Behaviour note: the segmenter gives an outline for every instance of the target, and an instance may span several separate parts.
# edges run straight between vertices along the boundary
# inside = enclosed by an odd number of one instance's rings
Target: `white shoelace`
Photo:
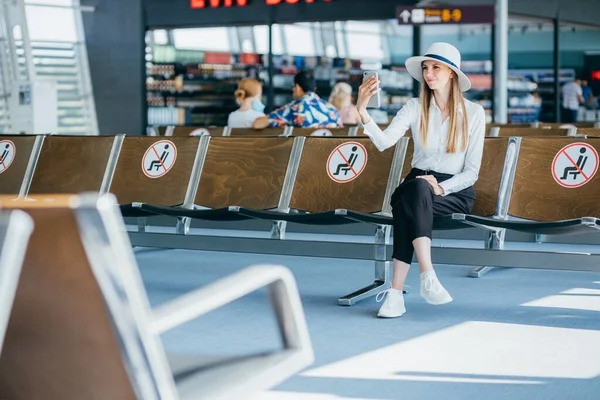
[[[437,277],[434,275],[430,274],[425,277],[425,279],[424,286],[427,291],[435,294],[441,291],[441,286],[438,282]],[[435,284],[438,283],[437,285]]]
[[[385,296],[390,292],[390,289],[386,289],[386,290],[379,292],[376,296],[376,302],[378,302],[378,303],[384,300]]]

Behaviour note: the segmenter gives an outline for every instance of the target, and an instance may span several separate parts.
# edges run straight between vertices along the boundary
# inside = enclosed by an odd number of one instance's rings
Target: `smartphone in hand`
[[[367,104],[367,108],[379,108],[380,106],[380,99],[379,95],[380,93],[379,92],[370,98]],[[367,81],[369,79],[374,76],[378,79],[378,73],[374,71],[365,71],[363,74],[363,83]]]

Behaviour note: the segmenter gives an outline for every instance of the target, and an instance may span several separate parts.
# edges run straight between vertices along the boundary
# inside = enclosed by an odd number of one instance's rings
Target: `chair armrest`
[[[312,348],[301,301],[293,275],[288,269],[282,266],[270,265],[256,265],[219,280],[207,286],[180,297],[158,308],[153,314],[152,329],[156,334],[160,334],[229,303],[266,286],[269,287],[271,302],[275,312],[285,348],[303,349],[312,353]]]

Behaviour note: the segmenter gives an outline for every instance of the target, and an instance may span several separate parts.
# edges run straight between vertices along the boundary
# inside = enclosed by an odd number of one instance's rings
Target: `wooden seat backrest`
[[[290,205],[294,209],[311,212],[323,212],[338,209],[345,209],[367,213],[371,213],[381,211],[394,154],[394,146],[381,153],[368,138],[328,138],[308,137],[305,142]],[[331,178],[328,173],[328,159],[340,145],[347,144],[351,146],[352,143],[358,143],[365,147],[367,154],[367,161],[362,172],[352,170],[347,173],[357,172],[358,176],[354,180],[344,183],[338,183]]]
[[[9,194],[18,195],[23,181],[36,139],[36,135],[20,136],[0,136],[0,156],[7,147],[15,149],[11,162],[8,166],[2,161],[0,177],[0,194]]]
[[[129,204],[135,202],[140,202],[166,206],[173,206],[183,204],[193,168],[200,138],[196,137],[153,137],[131,136],[125,138],[122,145],[111,186],[109,191],[116,196],[119,204]],[[156,177],[148,173],[144,161],[144,157],[147,153],[156,151],[156,158],[161,154],[165,145],[175,149],[176,158],[174,163],[164,175]],[[169,168],[162,165],[158,168],[165,170]],[[170,149],[168,157],[173,157],[173,153]]]
[[[472,214],[480,216],[492,216],[495,212],[500,190],[500,186],[504,169],[505,160],[509,142],[509,138],[485,138],[484,148],[481,165],[478,178],[474,186],[476,194],[476,199]]]
[[[173,132],[172,136],[177,137],[200,136],[201,133],[206,131],[212,136],[222,136],[224,127],[212,127],[190,126],[176,126],[173,128]]]
[[[600,154],[600,139],[554,138],[523,138],[520,147],[518,161],[509,210],[509,215],[521,218],[539,221],[563,220],[584,217],[600,217],[600,201],[598,201],[600,190],[600,175],[596,173],[587,183],[580,187],[568,188],[559,185],[553,176],[553,163],[556,156],[565,147],[574,143],[587,143],[596,149]],[[594,160],[588,159],[588,166]],[[558,171],[558,175],[565,171],[563,167],[563,171]],[[560,180],[561,176],[556,177],[565,184],[565,181]],[[575,163],[579,160],[575,159]]]
[[[547,129],[539,128],[522,128],[502,127],[499,132],[499,136],[504,137],[514,136],[527,137],[535,137],[558,136],[567,136],[568,132],[568,129],[554,128]]]
[[[2,208],[25,210],[34,220],[34,228],[27,251],[6,336],[4,348],[0,358],[0,398],[18,400],[44,399],[49,400],[82,399],[94,400],[115,399],[132,400],[136,399],[127,373],[123,364],[123,358],[101,293],[84,250],[76,219],[68,201],[45,203],[41,201],[10,201],[5,197],[0,202]]]
[[[101,187],[115,138],[114,136],[89,136],[85,137],[77,136],[70,137],[64,136],[47,136],[44,141],[31,183],[29,194],[44,194],[48,193],[59,194],[78,193],[88,191],[99,191]]]
[[[166,132],[168,128],[167,126],[159,126],[155,128],[158,135],[161,136],[165,136]]]
[[[232,128],[230,131],[230,136],[270,136],[275,137],[283,135],[285,131],[285,128],[267,128],[263,129],[243,128]]]
[[[485,140],[481,166],[479,173],[478,179],[474,185],[476,193],[476,201],[472,212],[474,215],[485,216],[493,215],[496,210],[497,203],[506,154],[508,146],[509,138],[486,138]],[[412,167],[412,161],[414,149],[414,141],[411,139],[408,147],[402,172],[402,179],[406,178]]]
[[[520,128],[532,128],[532,124],[530,123],[517,123],[513,124],[507,123],[509,124],[493,123],[490,123],[486,124],[486,136],[490,135],[490,130],[497,127],[502,129],[503,128],[513,129]]]
[[[298,128],[294,127],[292,131],[292,136],[305,136],[303,137],[312,136],[349,136],[349,131],[352,127],[338,128]]]
[[[288,165],[294,139],[288,138],[266,137],[262,138],[240,137],[233,138],[227,137],[212,137],[210,141],[202,170],[199,184],[194,203],[198,205],[213,208],[219,208],[231,206],[238,206],[257,209],[265,209],[276,208],[279,202]]]
[[[595,124],[595,122],[577,122],[575,123],[539,123],[538,126],[540,128],[545,128],[543,129],[552,128],[559,128],[563,126],[570,125],[574,126],[578,128],[593,128]]]
[[[584,135],[594,137],[600,137],[600,129],[596,128],[580,128],[577,130],[577,134],[580,135]]]
[[[506,127],[511,128],[531,128],[533,124],[529,123],[505,123],[507,124],[499,123],[487,123],[485,128],[490,127],[498,127],[502,128]]]

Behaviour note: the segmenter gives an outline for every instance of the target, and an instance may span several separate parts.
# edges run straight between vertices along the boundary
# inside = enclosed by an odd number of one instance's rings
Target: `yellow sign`
[[[462,18],[462,13],[460,9],[454,9],[452,12],[452,18],[454,22],[460,22]]]
[[[446,22],[450,21],[451,17],[451,13],[450,10],[446,9],[445,8],[442,12],[441,19],[442,17],[442,22]]]
[[[401,6],[397,8],[398,23],[403,24],[419,25],[424,24],[465,24],[488,23],[494,23],[495,15],[495,5],[454,5],[454,6],[428,7],[407,7]]]

